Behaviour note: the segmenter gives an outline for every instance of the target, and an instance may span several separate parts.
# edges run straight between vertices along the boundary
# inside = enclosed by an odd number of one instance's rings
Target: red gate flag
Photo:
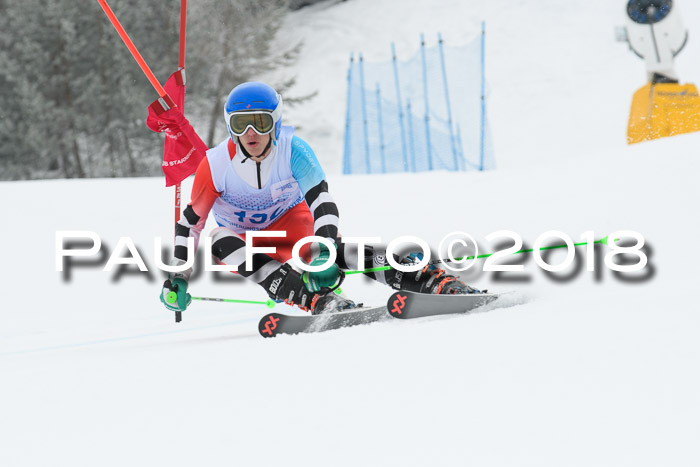
[[[162,167],[166,180],[166,186],[176,185],[196,171],[200,161],[205,155],[208,148],[185,117],[182,111],[184,107],[185,91],[183,76],[184,70],[179,70],[170,76],[164,87],[167,94],[166,98],[161,98],[153,102],[148,109],[147,126],[156,133],[165,131],[164,158]],[[168,95],[173,99],[167,99]]]

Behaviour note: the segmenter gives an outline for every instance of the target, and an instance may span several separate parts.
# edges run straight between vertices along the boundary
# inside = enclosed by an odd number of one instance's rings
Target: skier
[[[271,87],[261,82],[246,82],[235,87],[226,99],[224,115],[230,137],[206,152],[196,171],[190,201],[177,224],[173,265],[182,265],[188,260],[187,237],[193,237],[196,245],[210,211],[219,226],[212,231],[212,253],[217,263],[237,268],[240,275],[261,285],[272,299],[285,302],[316,314],[357,307],[354,302],[333,291],[343,280],[343,270],[358,269],[357,256],[352,247],[339,241],[338,224],[338,209],[329,192],[325,175],[311,147],[294,133],[294,128],[282,125],[283,98]],[[419,271],[406,273],[393,269],[366,274],[371,277],[396,289],[436,294],[461,294],[477,291],[431,264]],[[294,244],[302,238],[313,235],[328,239],[337,250],[336,262],[322,271],[299,273],[289,265]],[[162,288],[161,301],[171,311],[184,311],[192,300],[187,291],[191,268],[183,272],[170,273]],[[286,231],[286,238],[256,238],[255,247],[276,246],[275,254],[253,253],[251,264],[246,263],[246,231]],[[312,266],[325,264],[331,253],[324,243],[319,242],[301,250],[301,256]],[[388,265],[383,251],[366,246],[364,268]],[[189,125],[177,107],[158,116],[161,121]],[[415,264],[423,257],[413,252],[401,260],[401,264]],[[177,300],[170,304],[166,298],[170,292],[176,292]]]

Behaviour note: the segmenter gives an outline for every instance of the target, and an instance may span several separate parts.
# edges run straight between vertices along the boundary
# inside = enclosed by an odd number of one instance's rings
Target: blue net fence
[[[460,171],[469,170],[486,170],[495,168],[493,148],[486,111],[487,90],[484,75],[484,27],[481,36],[469,44],[459,47],[447,47],[438,34],[438,45],[427,48],[422,35],[420,51],[408,61],[398,61],[392,44],[392,61],[366,64],[360,55],[357,60],[351,57],[348,80],[346,127],[343,169],[344,174],[411,172],[438,170]]]

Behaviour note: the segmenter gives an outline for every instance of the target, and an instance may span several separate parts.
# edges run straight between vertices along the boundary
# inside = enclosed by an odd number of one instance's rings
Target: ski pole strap
[[[191,296],[192,300],[207,301],[220,302],[227,303],[250,304],[255,304],[264,305],[269,308],[273,308],[276,304],[275,300],[270,299],[263,301],[244,300],[234,299],[217,298],[209,297],[199,297]]]
[[[495,253],[490,253],[474,256],[469,256],[454,258],[454,261],[450,259],[438,259],[430,261],[425,265],[432,265],[440,263],[448,263],[460,261],[486,258],[491,256]],[[373,272],[384,271],[392,269],[391,265],[377,267],[360,270],[353,270],[345,271],[345,275],[358,274],[363,274]],[[562,248],[566,248],[568,245],[565,244],[561,245],[542,247],[537,250],[541,251]],[[608,238],[607,236],[593,242],[595,244],[607,244]],[[531,248],[532,249],[525,249],[514,252],[513,254],[519,254],[531,252],[535,250]],[[586,245],[588,242],[582,242],[578,243],[573,243],[574,247],[579,246]]]

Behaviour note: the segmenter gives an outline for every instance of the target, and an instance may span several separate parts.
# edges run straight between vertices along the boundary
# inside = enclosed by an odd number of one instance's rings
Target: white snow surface
[[[624,23],[624,1],[565,2],[552,0],[490,1],[349,0],[323,3],[294,12],[283,32],[285,41],[306,40],[297,71],[300,90],[320,89],[316,101],[289,111],[289,119],[320,156],[341,213],[341,230],[345,236],[419,236],[435,247],[448,232],[467,231],[488,251],[494,250],[484,236],[502,229],[516,231],[530,247],[543,232],[560,229],[578,242],[583,232],[594,231],[597,239],[618,230],[638,230],[651,248],[645,279],[635,282],[622,280],[598,261],[595,272],[569,269],[550,278],[530,259],[520,258],[526,272],[501,277],[473,270],[462,276],[478,288],[513,292],[506,307],[474,314],[409,321],[396,320],[319,334],[261,339],[256,326],[266,307],[194,302],[178,325],[158,300],[163,275],[156,270],[153,237],[172,238],[172,194],[160,178],[51,181],[0,183],[3,212],[0,324],[0,466],[228,466],[232,465],[357,466],[697,466],[700,462],[700,319],[693,293],[698,285],[697,215],[700,133],[631,146],[624,144],[631,95],[645,80],[643,62],[614,40],[613,27]],[[386,60],[391,40],[405,57],[416,51],[420,32],[457,44],[473,39],[483,19],[487,24],[487,75],[491,91],[489,106],[498,170],[482,173],[432,173],[341,177],[346,66],[350,52],[363,52],[367,60]],[[89,230],[100,234],[109,255],[121,237],[132,237],[152,273],[115,276],[98,265],[75,267],[68,281],[55,267],[57,230]],[[700,81],[700,4],[678,0],[691,40],[676,62],[682,81]],[[264,291],[241,280],[216,282],[208,272],[190,285],[194,295],[265,300]],[[344,287],[350,297],[369,304],[383,303],[391,290],[354,275]],[[557,251],[548,260],[560,262],[565,253]],[[187,201],[191,181],[182,188]]]

